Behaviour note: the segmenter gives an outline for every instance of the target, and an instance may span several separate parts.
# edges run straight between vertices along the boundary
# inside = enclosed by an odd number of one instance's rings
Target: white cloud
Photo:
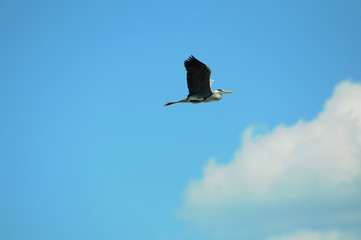
[[[224,238],[226,234],[230,237],[251,236],[255,234],[252,223],[257,223],[258,228],[269,234],[279,231],[285,231],[291,228],[295,230],[300,227],[347,227],[361,224],[361,89],[361,84],[345,81],[336,86],[333,96],[325,105],[324,110],[312,121],[308,122],[300,121],[294,125],[289,127],[281,125],[266,135],[256,135],[251,127],[244,132],[241,148],[237,151],[233,160],[227,164],[218,164],[214,159],[210,160],[203,170],[204,175],[202,179],[191,181],[186,189],[185,202],[182,212],[183,217],[190,219],[203,228],[208,229]],[[319,238],[329,240],[334,238]]]
[[[269,238],[268,240],[356,240],[358,239],[356,235],[351,233],[344,233],[336,231],[322,232],[301,231],[301,232],[296,233],[291,235],[286,235],[274,237]]]

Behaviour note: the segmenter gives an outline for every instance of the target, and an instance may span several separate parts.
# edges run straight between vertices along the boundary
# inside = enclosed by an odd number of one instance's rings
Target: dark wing
[[[187,83],[189,91],[189,95],[187,96],[196,95],[200,97],[207,97],[211,95],[212,93],[210,86],[210,80],[211,70],[203,63],[198,60],[193,56],[190,56],[184,63],[185,67],[187,71]]]

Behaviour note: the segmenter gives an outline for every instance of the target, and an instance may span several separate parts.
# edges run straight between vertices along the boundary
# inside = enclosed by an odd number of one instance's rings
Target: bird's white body
[[[207,102],[218,101],[222,99],[222,95],[219,90],[212,90],[213,94],[207,98],[206,97],[205,102]]]
[[[209,96],[205,98],[204,97],[200,97],[196,95],[189,96],[186,100],[186,102],[189,102],[197,104],[198,103],[205,102],[209,102],[218,101],[222,99],[222,95],[219,90],[212,90],[212,94]]]

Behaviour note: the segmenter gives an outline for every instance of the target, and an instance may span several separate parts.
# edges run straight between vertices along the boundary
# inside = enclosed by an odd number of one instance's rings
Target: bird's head
[[[234,93],[233,91],[228,91],[221,89],[216,89],[218,90],[214,90],[219,94],[223,94]]]

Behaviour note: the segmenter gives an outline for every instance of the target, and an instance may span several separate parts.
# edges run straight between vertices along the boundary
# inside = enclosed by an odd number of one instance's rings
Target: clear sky
[[[220,239],[273,240],[341,240],[360,239],[361,213],[361,5],[360,1],[151,1],[34,1],[2,0],[0,4],[0,239],[17,240],[105,239],[192,240]],[[164,103],[187,97],[184,61],[191,54],[212,68],[213,87],[236,92],[224,96],[222,101],[204,104],[180,104],[164,107]]]

